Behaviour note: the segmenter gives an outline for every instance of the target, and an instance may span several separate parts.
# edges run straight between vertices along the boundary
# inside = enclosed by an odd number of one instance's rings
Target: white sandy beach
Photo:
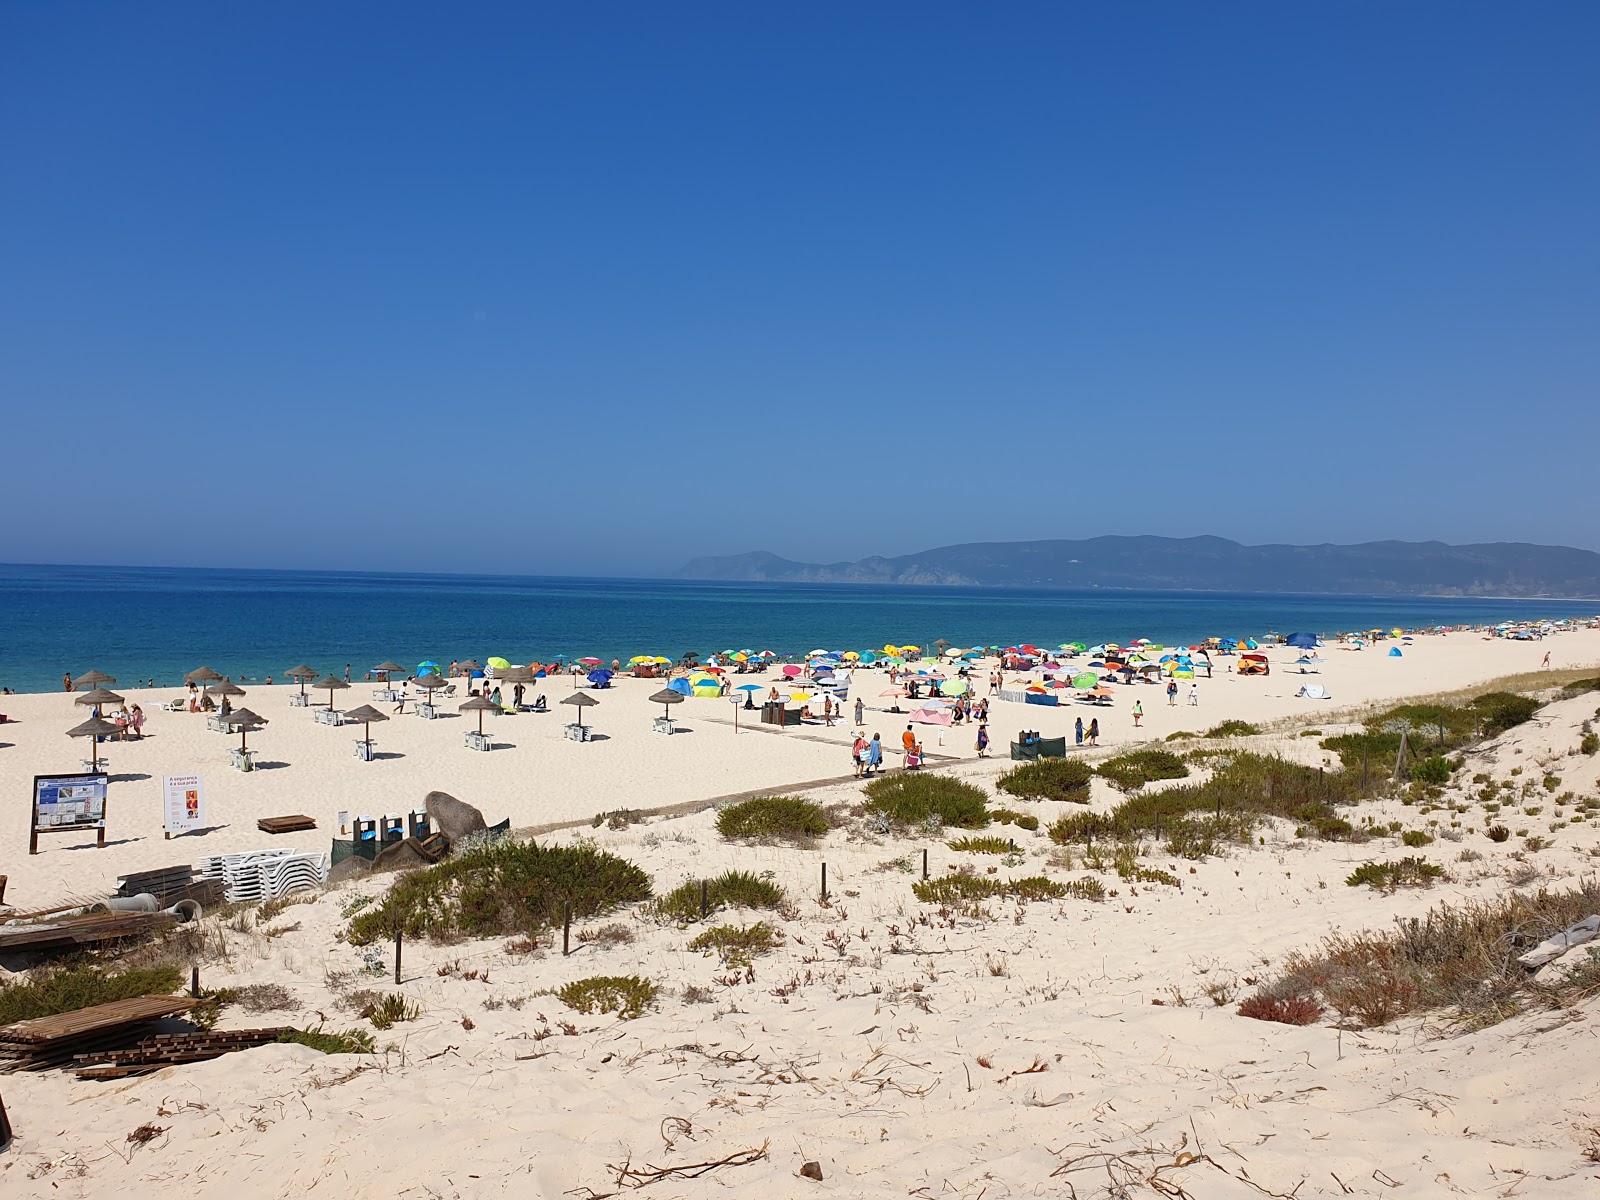
[[[1334,929],[1373,929],[1441,902],[1498,894],[1515,867],[1553,884],[1595,871],[1600,828],[1567,824],[1549,849],[1517,859],[1474,827],[1429,848],[1450,874],[1433,889],[1379,894],[1343,878],[1383,847],[1299,840],[1277,823],[1261,845],[1191,864],[1151,858],[1181,876],[1182,888],[1118,884],[1107,902],[1001,903],[992,922],[938,913],[909,892],[925,846],[936,874],[964,859],[943,844],[835,831],[814,850],[726,843],[704,810],[613,830],[586,820],[601,811],[682,805],[811,782],[802,794],[824,805],[858,799],[848,764],[849,727],[735,733],[726,701],[690,700],[674,714],[688,732],[668,738],[649,731],[655,681],[621,680],[587,715],[606,740],[577,745],[560,737],[566,710],[490,720],[503,749],[477,754],[461,746],[467,716],[429,722],[407,715],[373,728],[382,758],[368,764],[352,755],[353,731],[316,725],[284,687],[251,687],[243,701],[271,722],[251,739],[267,768],[245,775],[227,768],[227,738],[195,716],[151,711],[168,693],[123,692],[151,713],[145,742],[107,746],[113,778],[107,848],[71,835],[43,838],[36,858],[25,855],[31,776],[75,766],[82,745],[62,736],[82,715],[63,693],[4,698],[0,783],[15,798],[0,829],[9,903],[24,908],[109,889],[119,874],[275,843],[325,850],[336,812],[403,812],[441,788],[520,828],[578,821],[552,838],[588,837],[646,868],[658,892],[731,867],[771,873],[795,901],[780,948],[743,973],[686,948],[692,932],[622,913],[631,941],[512,956],[499,940],[407,947],[403,990],[422,1016],[378,1035],[378,1057],[329,1057],[279,1045],[109,1084],[55,1074],[5,1077],[3,1092],[19,1141],[0,1161],[5,1195],[292,1197],[315,1191],[354,1197],[628,1195],[620,1168],[692,1167],[765,1147],[766,1157],[649,1184],[645,1196],[1041,1196],[1594,1195],[1596,1165],[1583,1157],[1600,1119],[1593,1074],[1595,1002],[1452,1036],[1414,1019],[1367,1031],[1277,1025],[1238,1017],[1231,1005],[1287,953]],[[1117,688],[1099,754],[1236,717],[1275,729],[1243,743],[1318,763],[1324,755],[1299,729],[1334,731],[1362,707],[1535,670],[1547,650],[1558,669],[1600,664],[1600,631],[1581,630],[1526,644],[1462,634],[1418,638],[1401,657],[1325,648],[1320,675],[1331,701],[1298,700],[1282,647],[1270,677],[1200,679],[1201,706],[1168,709],[1160,687]],[[205,966],[208,987],[280,982],[298,1007],[268,1020],[341,1028],[359,1023],[338,1001],[353,988],[396,989],[337,937],[352,897],[382,893],[384,877],[343,885],[259,927],[223,931],[230,956]],[[1600,759],[1576,754],[1577,729],[1600,701],[1592,693],[1559,702],[1474,754],[1467,773],[1540,764],[1580,796],[1600,793]],[[659,1006],[633,1022],[572,1013],[548,989],[591,974],[648,976],[663,988]],[[205,775],[211,832],[163,841],[159,777],[183,770]],[[1018,728],[1065,734],[1078,710],[996,703],[991,720],[998,756]],[[940,767],[987,786],[1009,764],[974,761],[971,728],[956,727],[928,750],[969,760]],[[1026,863],[1014,873],[1081,877],[1053,863],[1049,839],[1010,828]],[[312,814],[319,831],[271,839],[254,828],[260,815]],[[872,711],[866,726],[896,746],[902,719]],[[1361,813],[1418,824],[1414,811],[1377,801]],[[861,671],[858,688],[876,706],[883,676]],[[1127,712],[1133,694],[1145,700],[1145,728],[1135,734]],[[146,1146],[124,1140],[144,1121],[163,1131]],[[828,863],[831,898],[818,900],[820,863]],[[1024,805],[1047,822],[1067,805]],[[338,698],[350,707],[368,699],[359,683]],[[1097,779],[1096,807],[1121,798]],[[821,1182],[796,1174],[810,1160],[821,1164]],[[224,1026],[264,1022],[230,1009]]]

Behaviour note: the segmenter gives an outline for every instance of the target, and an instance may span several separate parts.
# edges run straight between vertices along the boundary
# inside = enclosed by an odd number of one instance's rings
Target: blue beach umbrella
[[[667,686],[671,690],[686,696],[692,695],[692,689],[687,679],[682,677],[671,679]]]
[[[1285,640],[1286,644],[1291,647],[1305,649],[1310,649],[1316,646],[1318,640],[1315,635],[1303,632],[1297,632],[1289,635]]]

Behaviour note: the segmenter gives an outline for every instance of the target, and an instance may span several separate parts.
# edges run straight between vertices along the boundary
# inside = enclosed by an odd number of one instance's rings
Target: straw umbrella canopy
[[[383,682],[388,683],[389,681],[388,677],[392,672],[399,671],[403,672],[406,668],[400,664],[389,660],[372,668],[373,672],[380,674],[383,678]]]
[[[229,723],[239,726],[241,734],[241,750],[247,749],[246,739],[248,731],[252,729],[259,729],[268,723],[266,718],[260,716],[247,708],[240,708],[232,712],[228,718]]]
[[[96,687],[103,684],[113,684],[117,682],[116,678],[94,669],[75,677],[75,688],[79,689]]]
[[[649,697],[650,702],[663,704],[665,717],[670,718],[672,705],[682,703],[685,698],[682,694],[669,688],[664,688]]]
[[[245,690],[234,683],[229,679],[224,678],[221,682],[208,686],[207,690],[209,694],[220,696],[241,696],[246,694]]]
[[[98,709],[103,704],[118,704],[124,702],[125,698],[121,695],[110,691],[103,687],[97,686],[92,689],[74,697],[74,704],[92,706]]]
[[[531,668],[525,665],[515,665],[495,671],[495,682],[521,683],[525,684],[533,682],[534,674]]]
[[[184,676],[186,682],[205,684],[209,682],[219,681],[224,677],[207,666],[202,666]]]
[[[331,674],[313,685],[317,689],[326,689],[330,692],[328,704],[329,711],[333,711],[333,694],[335,690],[344,690],[349,688],[350,684]]]
[[[470,672],[483,669],[481,664],[477,660],[469,659],[458,661],[456,665],[458,670]]]
[[[427,702],[432,704],[432,691],[447,686],[446,680],[439,675],[430,673],[418,677],[412,681],[416,686],[423,689],[429,693]]]
[[[370,740],[370,723],[387,721],[389,716],[369,705],[364,705],[346,712],[344,717],[348,721],[361,721],[364,727],[363,740]]]
[[[577,723],[581,728],[583,725],[583,708],[597,706],[599,701],[584,691],[579,690],[560,701],[561,704],[574,706],[578,708],[578,718]]]
[[[68,737],[87,737],[91,739],[92,770],[98,771],[98,738],[102,736],[114,736],[120,732],[115,724],[100,717],[94,716],[67,731]]]
[[[295,679],[299,682],[300,694],[304,697],[306,681],[316,678],[317,672],[308,666],[303,664],[290,669],[285,673],[287,677]]]
[[[476,711],[478,715],[478,732],[481,736],[483,732],[483,713],[499,711],[493,701],[483,696],[474,696],[460,706],[461,711]]]

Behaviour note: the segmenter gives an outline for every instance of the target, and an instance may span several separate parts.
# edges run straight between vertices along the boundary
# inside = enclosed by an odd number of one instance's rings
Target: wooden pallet
[[[78,1055],[126,1047],[154,1034],[154,1021],[186,1012],[199,1002],[184,996],[144,996],[121,1000],[60,1014],[18,1022],[0,1028],[0,1072],[31,1071],[71,1065]]]
[[[168,930],[176,923],[176,918],[166,913],[120,912],[102,912],[70,916],[48,917],[29,923],[0,926],[0,953],[19,953],[33,951],[61,950],[98,945],[106,942],[148,936]]]
[[[280,834],[317,829],[315,819],[302,814],[260,818],[257,823],[259,829],[270,834]]]
[[[160,1034],[140,1040],[137,1046],[77,1054],[76,1074],[81,1079],[107,1079],[147,1074],[173,1065],[210,1060],[226,1054],[276,1042],[284,1034],[291,1031],[288,1027],[267,1028],[182,1034]]]

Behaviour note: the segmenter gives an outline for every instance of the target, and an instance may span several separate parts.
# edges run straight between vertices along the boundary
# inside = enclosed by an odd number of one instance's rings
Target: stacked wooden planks
[[[29,918],[13,918],[11,922],[0,926],[0,954],[47,950],[64,950],[98,945],[105,942],[145,937],[171,929],[177,922],[177,918],[166,913],[103,911],[55,915],[37,914]]]
[[[279,834],[316,829],[316,821],[303,813],[272,817],[265,817],[258,819],[258,829],[271,834]]]
[[[127,1047],[153,1035],[156,1020],[186,1012],[199,1001],[182,996],[147,996],[124,999],[56,1015],[17,1022],[0,1028],[0,1073],[41,1070],[74,1065],[79,1055]]]
[[[143,1039],[135,1047],[77,1054],[76,1076],[81,1079],[109,1079],[148,1074],[172,1065],[209,1060],[233,1052],[276,1042],[282,1035],[292,1031],[287,1027],[267,1028],[186,1034],[160,1034]]]

